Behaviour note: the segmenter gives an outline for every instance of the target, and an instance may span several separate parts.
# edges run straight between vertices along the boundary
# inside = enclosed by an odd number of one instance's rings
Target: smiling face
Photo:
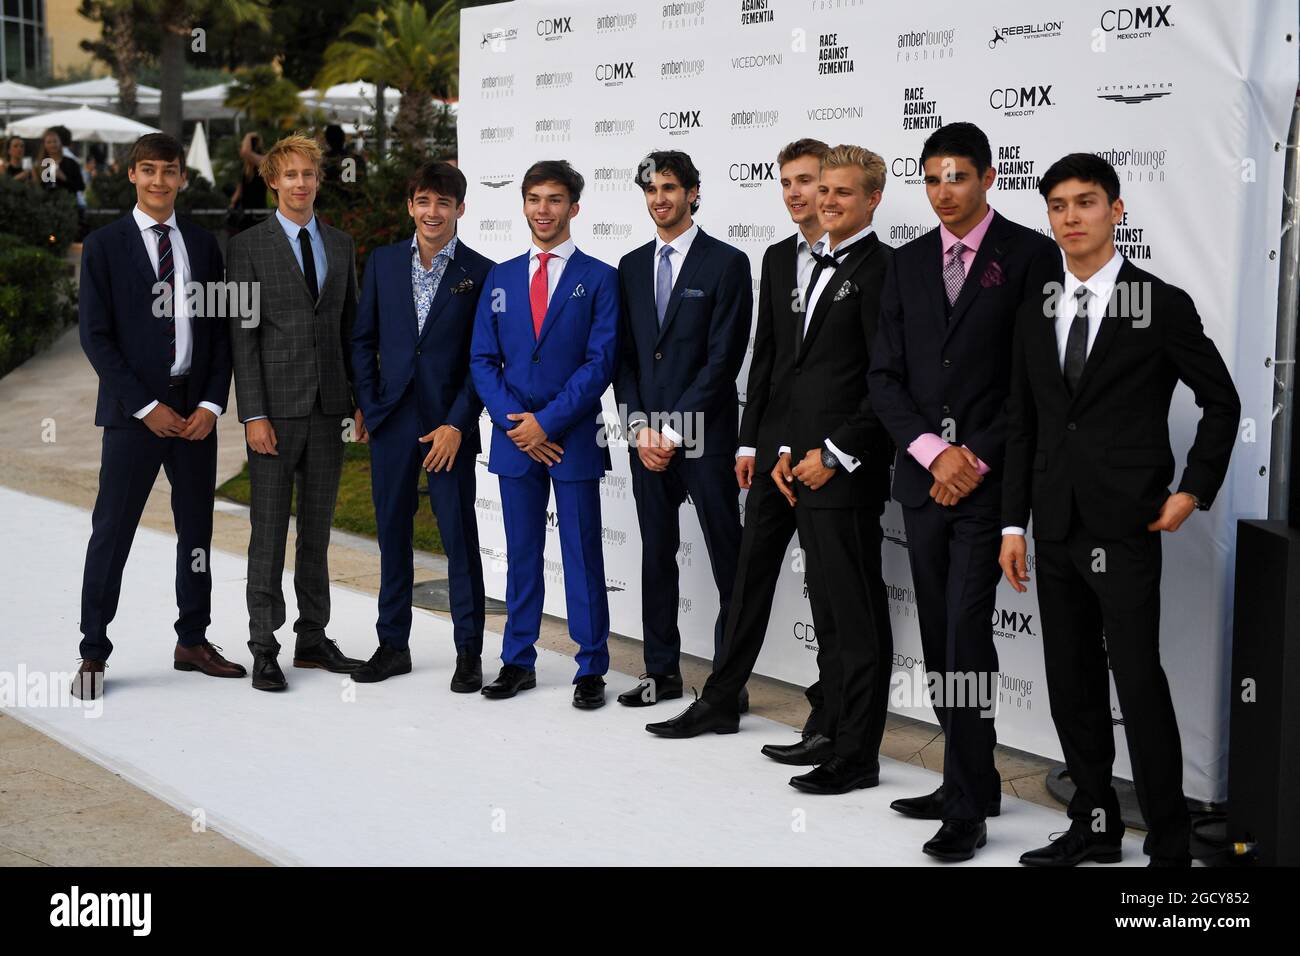
[[[423,243],[435,249],[440,249],[447,244],[455,233],[457,221],[465,213],[464,203],[457,204],[454,197],[440,194],[431,190],[419,190],[412,199],[408,199],[408,213],[414,220],[416,232]]]
[[[928,199],[941,222],[956,236],[963,236],[982,220],[988,209],[986,195],[996,176],[996,170],[991,166],[980,176],[970,158],[959,156],[930,156],[924,163],[924,180]]]
[[[832,244],[837,244],[859,232],[871,223],[874,212],[882,197],[882,191],[867,192],[864,169],[851,165],[824,169],[819,180],[817,195],[817,210],[822,225],[830,235]]]
[[[128,179],[135,185],[138,204],[143,211],[157,221],[162,222],[169,218],[173,212],[177,194],[185,181],[185,173],[178,160],[146,159],[139,159],[128,171]]]
[[[537,246],[545,251],[566,242],[570,235],[570,221],[579,212],[579,204],[572,201],[567,187],[557,181],[549,180],[530,186],[524,195],[524,213]]]
[[[278,174],[266,183],[277,192],[279,210],[287,217],[304,222],[310,219],[314,213],[314,205],[319,183],[319,171],[310,156],[294,151],[288,151],[281,158]]]
[[[684,190],[676,174],[670,171],[662,172],[656,171],[652,175],[649,183],[643,187],[648,210],[658,229],[666,233],[674,233],[690,215],[690,207],[698,196],[698,187],[688,190]]]
[[[1114,226],[1122,221],[1124,213],[1123,200],[1117,197],[1114,203],[1109,202],[1106,192],[1100,184],[1073,178],[1063,181],[1051,190],[1046,200],[1049,220],[1056,241],[1069,258],[1078,261],[1107,261],[1113,253]]]
[[[783,194],[783,199],[794,223],[801,227],[816,223],[818,218],[817,207],[818,186],[820,175],[820,162],[817,156],[806,154],[789,161],[780,167],[780,178]]]

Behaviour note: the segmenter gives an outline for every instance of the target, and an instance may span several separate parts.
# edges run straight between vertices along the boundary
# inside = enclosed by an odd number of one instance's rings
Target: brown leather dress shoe
[[[83,659],[73,679],[70,690],[73,697],[84,700],[92,700],[102,698],[104,693],[105,661]]]
[[[174,654],[174,669],[182,671],[198,671],[209,676],[225,678],[244,678],[247,674],[246,667],[228,661],[218,652],[222,649],[204,640],[201,644],[187,647],[177,643]]]

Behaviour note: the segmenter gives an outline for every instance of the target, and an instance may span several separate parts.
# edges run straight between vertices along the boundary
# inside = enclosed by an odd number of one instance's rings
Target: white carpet
[[[612,700],[633,678],[610,674],[608,707],[589,713],[571,707],[572,659],[543,651],[538,662],[539,687],[507,702],[448,692],[454,657],[449,623],[416,608],[412,674],[377,685],[353,685],[340,675],[285,667],[291,689],[282,695],[254,692],[247,680],[218,680],[171,669],[174,539],[142,528],[127,566],[101,717],[68,705],[34,706],[31,698],[3,702],[6,711],[189,814],[200,808],[208,825],[277,863],[322,865],[555,864],[938,865],[919,851],[938,825],[901,818],[887,808],[891,799],[927,792],[940,782],[936,773],[883,759],[881,786],[834,798],[800,794],[785,783],[795,771],[762,758],[757,749],[766,742],[794,742],[792,729],[754,716],[744,717],[740,734],[675,741],[650,737],[642,725],[678,713],[680,701],[634,711]],[[0,488],[0,526],[4,527],[0,669],[11,677],[76,670],[80,582],[90,521],[87,511]],[[1004,796],[1002,816],[990,821],[988,845],[972,863],[1013,866],[1021,852],[1066,826],[1065,814]],[[214,554],[214,623],[208,637],[248,666],[243,555]],[[374,647],[375,597],[335,587],[330,634],[350,656],[368,658]],[[487,636],[484,670],[494,676],[500,637]],[[1125,863],[1144,863],[1139,841],[1128,839]],[[278,637],[289,657],[294,637],[288,625]],[[285,578],[290,623],[294,617],[292,580]]]

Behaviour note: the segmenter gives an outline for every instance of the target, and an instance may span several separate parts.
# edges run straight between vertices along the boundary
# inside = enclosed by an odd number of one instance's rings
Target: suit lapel
[[[281,260],[280,269],[291,271],[297,278],[303,292],[310,300],[310,292],[306,284],[302,269],[299,265],[292,246],[274,211],[268,218],[264,227],[267,231],[270,244],[275,253]]]
[[[707,254],[707,238],[702,228],[697,234],[683,262],[681,270],[673,287],[663,323],[658,332],[656,343],[662,340],[667,330],[672,323],[680,305],[683,291],[688,288],[699,270],[701,262]]]
[[[123,240],[128,248],[131,259],[145,280],[150,290],[158,280],[157,272],[151,264],[145,239],[134,218],[133,214],[128,214],[122,221]]]
[[[585,276],[585,255],[576,249],[567,262],[549,302],[540,333],[537,337],[536,348],[540,347],[554,325],[559,312],[565,305]]]
[[[993,218],[977,253],[957,299],[948,318],[945,339],[949,338],[974,301],[978,296],[982,287],[982,278],[990,262],[1000,260],[1006,253],[1007,238],[1006,221],[995,211]],[[938,287],[942,288],[942,276]]]
[[[920,280],[930,304],[929,314],[935,317],[935,326],[936,334],[946,334],[947,322],[944,284],[943,279],[943,263],[944,255],[939,227],[935,227],[928,235],[929,250],[923,257]]]
[[[873,232],[859,242],[848,253],[833,274],[818,300],[797,356],[796,363],[802,362],[817,335],[825,323],[827,315],[833,304],[835,296],[844,283],[849,280],[863,262],[878,250],[878,241],[877,235]]]
[[[349,266],[347,259],[347,244],[341,233],[329,228],[318,221],[319,230],[326,255],[326,275],[324,283],[318,285],[319,295],[317,301],[323,300],[332,288],[340,283],[346,284],[346,276]]]
[[[467,271],[452,258],[448,263],[434,296],[422,331],[418,337],[421,342],[429,335],[429,330],[443,313],[451,296],[451,289],[465,277]],[[410,283],[410,267],[407,268],[408,284]],[[418,318],[415,327],[418,329]],[[411,295],[412,303],[415,298]]]

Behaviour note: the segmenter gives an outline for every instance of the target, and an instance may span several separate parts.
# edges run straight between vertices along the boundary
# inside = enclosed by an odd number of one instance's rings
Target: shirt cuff
[[[991,469],[976,455],[977,467],[977,471],[982,476],[988,474]],[[964,445],[962,447],[970,450],[968,446]]]
[[[907,448],[908,454],[922,466],[928,470],[935,458],[950,446],[949,443],[934,433],[924,433],[912,441]]]
[[[156,399],[132,415],[138,419],[142,419],[154,409],[159,403]]]
[[[858,459],[841,451],[827,438],[825,442],[826,447],[831,451],[840,462],[845,471],[850,472],[854,471],[861,463]]]
[[[447,423],[448,427],[451,427],[459,433],[461,431],[458,427],[453,424],[449,423]]]
[[[244,420],[244,424],[251,422],[260,420],[264,420],[268,418],[268,416],[262,415],[252,416]]]
[[[660,430],[662,435],[667,438],[677,446],[681,447],[684,443],[682,436],[668,425],[664,425]]]
[[[198,403],[198,407],[204,408],[212,412],[215,416],[220,417],[224,410],[219,406],[210,402],[202,401]]]
[[[756,457],[756,448],[749,446],[740,446],[736,453],[736,458],[747,457]]]
[[[784,444],[780,446],[778,451],[779,455],[784,454],[791,454],[791,447]]]
[[[1010,526],[1002,528],[1002,535],[1014,535],[1025,536],[1026,531],[1023,527]]]

